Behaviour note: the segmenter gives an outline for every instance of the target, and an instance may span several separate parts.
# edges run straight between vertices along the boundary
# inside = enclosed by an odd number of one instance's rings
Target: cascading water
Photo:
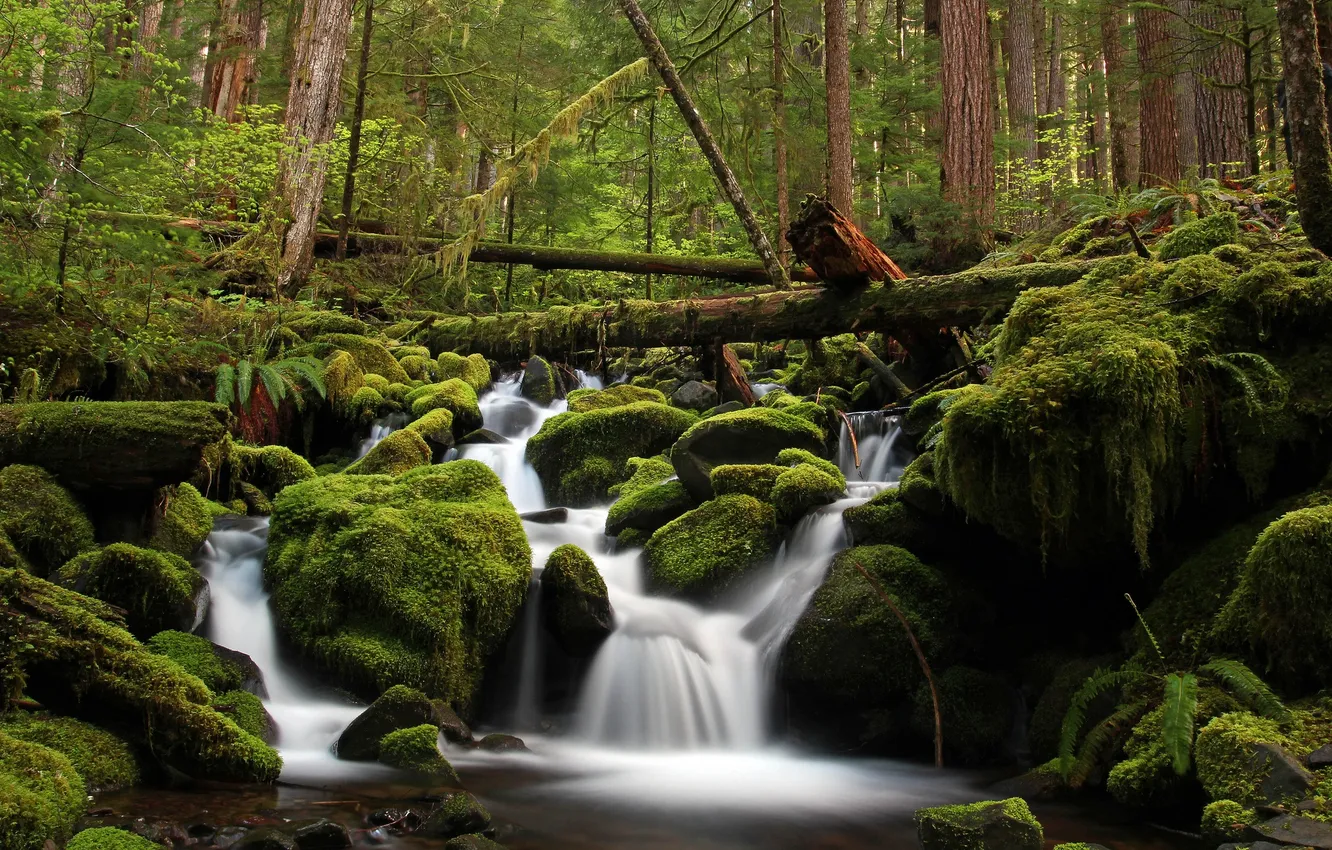
[[[904,467],[911,459],[911,453],[899,440],[901,433],[899,418],[879,411],[847,413],[852,428],[848,428],[846,420],[842,422],[839,437],[838,465],[848,482],[849,492],[853,495],[871,496],[883,489],[886,484],[898,480]],[[859,485],[878,485],[865,488]]]
[[[381,441],[390,434],[407,424],[407,416],[403,413],[394,413],[378,418],[372,423],[369,435],[359,444],[357,458],[363,458]]]

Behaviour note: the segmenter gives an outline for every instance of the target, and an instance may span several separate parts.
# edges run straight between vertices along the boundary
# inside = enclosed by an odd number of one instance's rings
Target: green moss
[[[804,394],[815,394],[820,387],[831,386],[850,388],[856,384],[862,368],[857,356],[857,339],[852,333],[822,339],[816,343],[817,350],[806,356],[805,360],[789,373],[786,383],[794,392]]]
[[[832,562],[828,575],[795,627],[783,655],[783,674],[789,688],[817,694],[853,707],[869,709],[885,705],[902,696],[914,694],[925,678],[900,622],[855,566],[861,564],[896,601],[932,666],[940,669],[949,665],[955,643],[952,595],[944,575],[905,550],[891,546],[858,546],[839,553]]]
[[[627,460],[625,466],[625,473],[628,477],[621,483],[607,488],[610,496],[625,497],[663,482],[675,475],[673,467],[667,457],[661,455],[650,457],[632,457]]]
[[[923,850],[990,850],[997,847],[1006,850],[1042,850],[1044,839],[1043,829],[1023,799],[1014,797],[1001,801],[987,801],[968,804],[937,807],[918,810],[915,815],[919,837]]]
[[[1141,808],[1165,805],[1172,801],[1184,781],[1174,770],[1171,757],[1166,748],[1161,726],[1165,709],[1158,707],[1144,716],[1134,728],[1125,747],[1125,758],[1113,766],[1106,779],[1106,788],[1115,799],[1123,804]]]
[[[779,477],[790,469],[784,465],[770,464],[723,464],[710,469],[710,480],[714,494],[718,496],[734,494],[748,495],[764,501],[771,501],[773,488]]]
[[[95,597],[125,610],[127,623],[131,632],[144,640],[166,629],[193,627],[197,616],[196,602],[207,582],[189,562],[177,555],[140,548],[130,544],[118,543],[77,556],[56,573],[56,582],[83,594]]]
[[[599,391],[576,391],[568,395],[568,409],[573,412],[582,413],[592,410],[609,408],[644,401],[666,404],[668,399],[664,394],[654,389],[638,387],[628,384],[621,384]]]
[[[232,476],[256,487],[269,499],[274,498],[287,486],[316,477],[312,465],[286,446],[272,445],[256,447],[239,444],[232,444],[229,454]]]
[[[1245,827],[1258,822],[1258,815],[1253,809],[1231,800],[1217,800],[1208,804],[1203,810],[1201,821],[1201,832],[1208,842],[1223,843],[1240,841],[1246,832]]]
[[[438,374],[441,381],[457,377],[468,383],[479,394],[490,386],[492,373],[489,362],[482,355],[474,353],[464,357],[451,352],[442,352],[437,359]]]
[[[445,779],[455,785],[459,782],[457,774],[438,748],[439,728],[430,724],[423,724],[410,728],[396,730],[387,734],[381,739],[379,760],[389,766]]]
[[[84,782],[89,793],[125,788],[138,784],[140,775],[133,752],[126,742],[112,733],[73,718],[18,712],[0,717],[0,732],[15,739],[43,746],[62,754],[68,759]]]
[[[17,739],[0,731],[0,845],[10,850],[41,850],[46,840],[63,841],[71,834],[75,822],[84,810],[85,784],[67,757],[49,748]]]
[[[449,409],[441,407],[428,412],[423,416],[410,423],[405,429],[419,434],[428,441],[443,442],[452,442],[452,434],[453,414]]]
[[[1215,630],[1220,637],[1247,640],[1272,669],[1293,681],[1332,683],[1332,624],[1325,615],[1332,602],[1332,577],[1327,570],[1332,561],[1332,504],[1288,512],[1262,531],[1245,560],[1237,588],[1218,617]]]
[[[1204,254],[1226,244],[1236,242],[1239,234],[1237,213],[1227,211],[1177,226],[1158,241],[1155,246],[1157,255],[1163,260],[1174,260],[1198,254]]]
[[[0,606],[15,612],[20,647],[19,666],[26,681],[26,692],[44,705],[76,716],[86,714],[123,732],[133,743],[151,750],[163,761],[187,774],[225,781],[272,782],[282,767],[278,754],[211,708],[211,694],[201,682],[168,659],[150,653],[123,628],[109,605],[15,570],[0,570]]]
[[[66,850],[160,850],[161,845],[126,830],[114,827],[98,827],[80,831],[66,846]]]
[[[434,360],[428,347],[420,345],[396,345],[390,349],[390,353],[398,360],[400,364],[408,357],[417,357]]]
[[[696,505],[680,481],[668,481],[660,484],[635,489],[627,495],[621,496],[611,507],[607,515],[606,528],[608,534],[617,535],[626,530],[634,529],[650,533],[685,513]]]
[[[344,418],[364,426],[372,422],[386,406],[386,402],[380,392],[368,386],[362,386],[351,398]]]
[[[1255,764],[1252,758],[1256,744],[1268,744],[1289,748],[1291,742],[1275,721],[1244,712],[1234,712],[1214,718],[1198,732],[1195,747],[1197,778],[1207,793],[1213,800],[1230,800],[1247,805],[1264,805],[1270,803],[1260,788],[1272,769],[1269,764]]]
[[[772,464],[783,450],[795,448],[814,454],[823,451],[824,432],[813,423],[777,410],[757,407],[710,417],[699,422],[685,431],[671,451],[672,462],[683,483],[697,499],[705,499],[712,495],[710,477],[712,467],[725,464]]]
[[[273,732],[268,715],[259,697],[245,690],[230,690],[215,694],[212,704],[215,709],[232,720],[242,730],[260,740],[269,740]]]
[[[176,487],[161,489],[158,495],[158,502],[162,507],[153,533],[148,543],[149,547],[187,558],[192,557],[211,532],[215,518],[228,512],[224,507],[207,499],[191,484],[183,483]]]
[[[151,652],[169,658],[190,674],[200,679],[211,691],[218,693],[242,688],[247,679],[247,672],[236,662],[218,653],[212,642],[200,636],[175,630],[166,630],[153,635],[145,644]]]
[[[328,343],[350,354],[362,373],[374,373],[382,376],[392,382],[406,383],[410,378],[402,367],[385,346],[369,337],[351,334],[336,333],[319,335],[314,341]]]
[[[322,376],[326,390],[326,400],[335,412],[341,417],[355,417],[356,412],[352,405],[352,400],[360,389],[365,386],[365,373],[352,355],[345,351],[337,350],[325,358]]]
[[[567,652],[576,656],[584,656],[591,653],[615,627],[606,585],[590,556],[575,544],[565,544],[556,548],[548,558],[541,576],[542,600],[547,625]]]
[[[387,390],[391,383],[383,376],[372,373],[364,374],[364,386],[370,388],[383,395]]]
[[[972,765],[989,763],[1003,758],[1012,729],[1013,713],[1013,691],[1001,677],[968,667],[952,666],[936,677],[944,746],[951,762]],[[916,689],[910,726],[920,741],[932,741],[934,733],[933,700],[927,683]]]
[[[419,418],[431,410],[441,408],[450,410],[459,428],[469,430],[480,426],[481,418],[476,391],[467,383],[461,379],[451,379],[435,384],[428,384],[411,391],[404,400],[410,407],[413,416]]]
[[[839,470],[832,474],[823,466],[803,462],[779,474],[771,492],[771,499],[782,522],[791,525],[813,508],[834,502],[845,492],[846,482]]]
[[[426,356],[410,355],[400,359],[399,364],[412,380],[423,381],[434,381],[436,374],[436,361]]]
[[[786,448],[777,454],[776,463],[785,466],[794,467],[800,464],[808,464],[818,469],[827,475],[841,480],[843,488],[845,487],[845,478],[836,464],[807,450],[799,448]]]
[[[432,461],[432,451],[419,431],[408,428],[392,432],[375,445],[364,457],[347,467],[345,473],[351,475],[399,475],[412,469],[430,465]]]
[[[1028,725],[1029,746],[1033,757],[1038,760],[1051,759],[1057,757],[1062,733],[1062,725],[1073,697],[1089,677],[1102,665],[1091,659],[1078,659],[1061,665],[1039,697]]]
[[[39,467],[16,464],[0,469],[0,533],[5,536],[17,555],[35,570],[44,575],[76,555],[95,546],[92,524],[75,498],[48,473]]]
[[[902,501],[900,493],[895,489],[888,489],[878,494],[865,504],[848,509],[842,517],[856,545],[895,545],[928,557],[950,548],[955,539],[950,538],[948,527]]]
[[[266,570],[280,625],[311,658],[336,674],[345,687],[372,697],[394,684],[411,685],[465,710],[480,682],[484,661],[501,644],[524,598],[531,576],[531,556],[521,523],[495,473],[476,461],[464,460],[411,470],[397,477],[331,475],[288,488],[275,503]]]
[[[368,327],[363,321],[341,313],[330,311],[311,311],[298,314],[285,320],[286,326],[307,340],[330,334],[364,335],[369,331]]]
[[[747,495],[727,495],[716,498],[673,520],[655,532],[649,540],[645,549],[650,580],[657,588],[697,596],[718,592],[773,556],[780,541],[773,506]]]
[[[652,402],[636,402],[623,406],[594,410],[585,413],[567,412],[551,417],[527,444],[526,455],[539,475],[548,499],[553,503],[575,506],[593,504],[604,499],[610,487],[622,481],[630,458],[654,456],[668,449],[695,420],[690,413]]]

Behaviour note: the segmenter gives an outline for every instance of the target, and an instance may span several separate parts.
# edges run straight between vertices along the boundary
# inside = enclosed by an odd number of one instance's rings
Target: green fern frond
[[[323,363],[317,359],[312,357],[294,357],[281,360],[275,365],[286,374],[295,378],[313,390],[322,398],[326,398],[327,390],[322,375]]]
[[[242,409],[248,412],[253,388],[253,379],[254,365],[252,361],[242,359],[236,366],[237,378],[237,395]]]
[[[236,368],[230,364],[221,364],[215,372],[215,392],[214,399],[216,403],[231,406],[236,402]]]
[[[1164,713],[1162,723],[1162,730],[1166,752],[1170,755],[1173,768],[1178,775],[1185,775],[1190,768],[1195,722],[1198,709],[1198,679],[1193,673],[1172,673],[1165,676],[1164,693]]]
[[[1104,693],[1116,689],[1121,689],[1142,676],[1141,672],[1134,670],[1114,670],[1102,668],[1097,670],[1088,678],[1074,695],[1063,720],[1059,750],[1060,771],[1064,778],[1068,778],[1073,767],[1077,743],[1086,719],[1086,713],[1092,702]]]
[[[1132,608],[1137,618],[1149,641],[1161,662],[1163,666],[1167,663],[1159,643],[1141,613],[1131,595],[1125,592],[1124,596]]]
[[[1229,659],[1216,659],[1199,668],[1199,672],[1207,674],[1226,686],[1238,698],[1257,713],[1269,718],[1284,722],[1289,720],[1290,712],[1281,700],[1259,676],[1241,662]]]
[[[287,395],[288,387],[287,383],[280,371],[272,365],[260,365],[256,370],[264,388],[274,408],[278,408]]]
[[[1088,733],[1072,765],[1065,775],[1065,780],[1071,788],[1076,789],[1084,785],[1101,762],[1124,738],[1140,720],[1147,708],[1146,701],[1139,701],[1121,707],[1114,713],[1094,726]]]

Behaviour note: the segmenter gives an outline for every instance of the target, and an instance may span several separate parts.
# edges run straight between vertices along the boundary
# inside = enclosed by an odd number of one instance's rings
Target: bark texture
[[[338,260],[345,258],[347,237],[350,231],[355,192],[355,181],[359,160],[365,105],[369,58],[373,29],[374,0],[365,0],[361,48],[357,73],[355,101],[349,139],[348,160],[345,175],[339,222],[339,237],[335,256]]]
[[[306,0],[302,13],[288,98],[285,132],[288,150],[283,154],[280,169],[279,195],[283,202],[279,207],[288,215],[277,285],[279,292],[292,295],[303,285],[312,265],[315,231],[327,173],[327,143],[331,140],[341,108],[340,87],[353,0]]]
[[[1132,104],[1125,78],[1125,53],[1121,30],[1126,16],[1120,4],[1112,0],[1103,9],[1100,21],[1102,46],[1107,84],[1107,104],[1109,115],[1109,154],[1113,189],[1125,189],[1136,181],[1136,169],[1133,165],[1131,153],[1134,146],[1130,115]]]
[[[1136,11],[1136,34],[1142,78],[1140,97],[1141,167],[1139,181],[1144,187],[1178,182],[1181,176],[1178,141],[1179,131],[1177,118],[1173,60],[1171,53],[1171,14],[1161,9],[1145,7]]]
[[[964,220],[982,231],[990,225],[994,212],[995,176],[993,156],[994,131],[989,43],[988,6],[985,0],[942,0],[940,26],[942,54],[942,100],[943,142],[941,176],[945,198],[961,207]]]
[[[798,259],[807,264],[822,280],[835,287],[848,288],[862,286],[871,281],[902,280],[907,277],[894,262],[856,227],[854,223],[824,199],[809,198],[787,235]]]
[[[1244,176],[1249,147],[1248,112],[1245,93],[1246,81],[1244,52],[1240,45],[1229,39],[1209,39],[1200,52],[1195,88],[1199,114],[1199,159],[1203,176],[1222,178]],[[1196,4],[1196,23],[1205,30],[1239,35],[1243,24],[1240,11],[1208,4]]]
[[[785,235],[790,223],[790,206],[788,181],[787,117],[786,113],[784,43],[784,18],[781,0],[774,0],[772,14],[773,53],[772,60],[774,157],[778,218],[778,230],[777,249],[782,267],[790,267],[790,247]]]
[[[1328,116],[1322,70],[1322,62],[1317,45],[1314,7],[1311,0],[1277,0],[1277,15],[1281,33],[1283,66],[1285,70],[1287,109],[1298,205],[1302,226],[1312,246],[1326,254],[1332,254],[1332,155],[1329,151]]]
[[[217,24],[214,30],[214,44],[209,53],[209,76],[205,106],[216,116],[230,122],[237,121],[239,108],[246,103],[257,72],[255,61],[262,39],[263,18],[261,0],[222,0]]]
[[[825,55],[826,111],[828,142],[828,194],[834,206],[849,215],[853,214],[853,173],[850,104],[850,68],[847,12],[845,0],[824,0],[825,33]]]
[[[1005,80],[1008,102],[1010,132],[1014,141],[1013,160],[1015,166],[1029,166],[1034,162],[1036,153],[1035,39],[1033,13],[1033,0],[1011,0],[1005,22],[1004,51],[1008,60]]]

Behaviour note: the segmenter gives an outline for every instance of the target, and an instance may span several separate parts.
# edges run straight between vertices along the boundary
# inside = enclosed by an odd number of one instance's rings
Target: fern
[[[288,381],[275,366],[266,364],[258,367],[258,374],[268,396],[276,409],[286,397],[288,392]]]
[[[1088,678],[1074,695],[1066,712],[1062,727],[1059,751],[1060,772],[1067,780],[1074,764],[1074,755],[1080,733],[1086,721],[1086,712],[1093,701],[1103,694],[1113,689],[1121,689],[1144,675],[1136,670],[1112,670],[1103,668],[1097,670]]]
[[[1084,784],[1101,761],[1137,723],[1146,711],[1147,705],[1145,701],[1138,701],[1119,708],[1116,712],[1098,723],[1088,732],[1075,760],[1063,777],[1071,788],[1076,789]]]
[[[1158,642],[1130,594],[1126,593],[1123,595],[1132,608],[1151,645],[1156,653],[1163,666],[1167,663],[1163,652]]]
[[[1216,659],[1199,668],[1199,672],[1208,674],[1226,686],[1233,694],[1257,713],[1281,722],[1289,721],[1290,713],[1278,696],[1263,682],[1261,678],[1241,662],[1228,659]]]
[[[217,369],[215,375],[215,392],[214,399],[216,403],[231,406],[236,402],[236,368],[230,364],[222,364]]]
[[[240,360],[236,367],[237,377],[237,396],[242,409],[248,411],[253,388],[253,380],[254,364],[250,359]]]
[[[1198,707],[1198,680],[1194,673],[1176,673],[1164,676],[1164,713],[1162,723],[1162,732],[1166,751],[1170,756],[1174,770],[1179,775],[1185,775],[1190,768],[1194,728]]]

